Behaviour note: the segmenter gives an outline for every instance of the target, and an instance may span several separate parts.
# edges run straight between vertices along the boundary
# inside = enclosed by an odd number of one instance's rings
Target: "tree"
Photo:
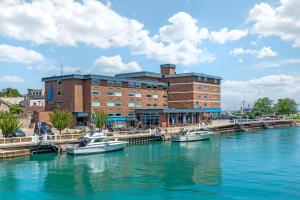
[[[17,89],[13,88],[5,88],[7,89],[3,89],[1,93],[1,96],[4,97],[4,96],[9,97],[20,97],[22,96]]]
[[[19,118],[11,113],[8,112],[4,113],[5,112],[0,112],[0,128],[4,137],[7,137],[13,132],[21,126],[20,123]]]
[[[272,100],[266,97],[262,98],[257,99],[253,106],[253,107],[252,111],[255,116],[271,114],[273,113]]]
[[[276,103],[274,107],[275,107],[275,111],[277,115],[287,115],[296,114],[297,112],[297,102],[296,104],[295,100],[288,98],[282,98],[284,99],[279,99],[277,103]]]
[[[57,109],[52,112],[49,113],[50,121],[54,127],[59,131],[61,135],[61,131],[68,127],[73,120],[74,119],[72,114],[70,112],[63,110],[62,110]]]
[[[108,112],[101,110],[102,111],[98,111],[92,114],[92,117],[94,121],[97,128],[102,129],[104,126],[107,120],[108,116]]]
[[[10,108],[10,112],[13,114],[21,114],[19,113],[23,110],[22,109],[19,105],[15,105],[11,107]]]

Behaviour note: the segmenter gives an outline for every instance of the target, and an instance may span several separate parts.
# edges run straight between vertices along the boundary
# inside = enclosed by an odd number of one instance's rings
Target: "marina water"
[[[141,200],[148,199],[260,199],[300,199],[300,127],[289,127],[291,128],[271,129],[254,132],[212,136],[211,140],[187,143],[156,142],[156,143],[129,146],[123,151],[94,155],[73,157],[65,155],[58,155],[54,153],[37,155],[0,161],[0,199],[37,199],[41,200],[50,199],[70,199],[74,200],[81,199],[137,199]]]

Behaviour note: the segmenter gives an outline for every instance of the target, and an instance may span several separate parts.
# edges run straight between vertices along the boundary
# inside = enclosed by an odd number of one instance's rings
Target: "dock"
[[[0,158],[8,158],[35,154],[40,153],[52,152],[61,153],[66,151],[67,144],[73,143],[78,143],[80,137],[82,137],[86,134],[66,134],[62,135],[58,135],[38,137],[38,136],[33,137],[13,138],[0,138]],[[237,132],[242,132],[255,131],[259,129],[277,128],[279,127],[292,126],[296,125],[295,121],[286,119],[282,119],[280,120],[272,120],[266,121],[250,120],[229,122],[217,124],[212,124],[207,126],[210,130],[216,134],[223,134]],[[183,127],[173,127],[162,129],[160,134],[154,134],[146,130],[143,132],[140,131],[136,133],[131,132],[127,133],[121,132],[117,132],[109,133],[109,138],[116,140],[127,141],[128,145],[143,144],[158,141],[167,141],[171,138],[172,134],[176,133],[182,128],[199,128],[199,126],[185,126]]]

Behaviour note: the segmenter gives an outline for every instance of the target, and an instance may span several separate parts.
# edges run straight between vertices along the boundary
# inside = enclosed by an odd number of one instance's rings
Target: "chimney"
[[[176,74],[176,66],[173,64],[163,64],[161,65],[160,66],[161,70],[161,74]]]

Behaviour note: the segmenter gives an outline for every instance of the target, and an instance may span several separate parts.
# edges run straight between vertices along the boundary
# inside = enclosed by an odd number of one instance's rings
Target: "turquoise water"
[[[141,200],[150,199],[271,199],[300,199],[300,127],[266,130],[250,133],[238,133],[229,135],[215,136],[209,141],[204,141],[189,143],[172,143],[168,142],[129,146],[124,151],[95,155],[75,157],[65,155],[59,156],[55,154],[41,154],[28,157],[0,161],[0,199],[70,199],[74,200],[81,199],[137,199]]]

